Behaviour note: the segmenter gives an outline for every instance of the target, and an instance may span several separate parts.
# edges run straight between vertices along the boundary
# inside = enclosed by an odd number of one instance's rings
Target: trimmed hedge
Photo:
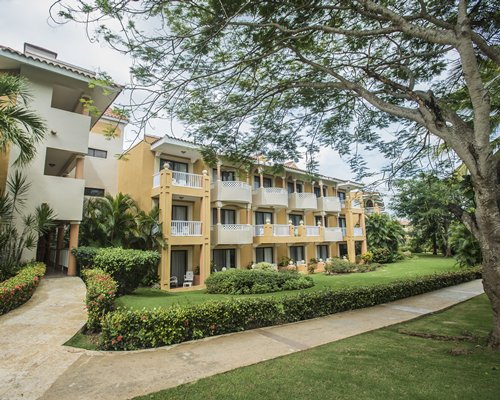
[[[330,275],[330,274],[349,273],[362,272],[360,273],[373,271],[382,266],[381,264],[375,263],[358,264],[352,263],[347,260],[339,259],[340,258],[335,258],[326,262],[325,267],[325,274]]]
[[[295,290],[308,288],[314,286],[314,282],[311,277],[305,277],[293,272],[280,272],[262,269],[247,270],[237,269],[232,269],[215,273],[209,276],[205,281],[208,293],[229,294],[237,295],[244,294],[252,294],[276,292],[286,290]]]
[[[102,332],[99,348],[107,350],[128,350],[157,347],[205,337],[314,318],[345,311],[367,307],[408,297],[473,280],[481,277],[480,268],[438,275],[433,275],[381,285],[369,287],[350,288],[339,290],[325,290],[298,294],[293,296],[239,299],[221,302],[213,302],[187,307],[175,307],[150,310],[137,310],[121,309],[107,314],[102,321]]]
[[[117,284],[108,273],[100,269],[90,269],[82,271],[82,277],[87,287],[86,300],[86,306],[88,314],[88,318],[86,326],[87,330],[94,332],[100,331],[101,325],[101,320],[106,314],[113,310],[113,304],[117,290]]]
[[[24,267],[13,277],[3,282],[0,282],[0,316],[18,307],[23,304],[31,298],[40,281],[41,277],[45,274],[46,268],[43,263],[32,263]]]
[[[92,268],[94,264],[94,259],[100,249],[96,247],[79,246],[81,247],[73,248],[71,251],[75,258],[80,269],[81,270],[88,268]]]
[[[114,248],[100,248],[94,258],[94,267],[105,271],[111,275],[118,285],[118,293],[121,295],[133,292],[140,284],[145,277],[153,271],[157,273],[158,264],[161,258],[159,253],[155,251],[147,251],[130,249]]]

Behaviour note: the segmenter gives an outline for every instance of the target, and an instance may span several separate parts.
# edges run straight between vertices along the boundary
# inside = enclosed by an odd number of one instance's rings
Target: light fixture
[[[53,163],[49,163],[50,168],[51,167],[54,167],[56,165]]]
[[[181,150],[182,155],[183,154],[186,154],[186,151],[185,150]]]

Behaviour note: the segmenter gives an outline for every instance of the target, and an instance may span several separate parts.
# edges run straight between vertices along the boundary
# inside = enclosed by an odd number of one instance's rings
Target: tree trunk
[[[493,328],[490,337],[490,344],[493,348],[500,349],[500,261],[499,257],[500,251],[500,243],[494,243],[493,251],[483,251],[483,286],[486,294],[491,302],[493,314]]]

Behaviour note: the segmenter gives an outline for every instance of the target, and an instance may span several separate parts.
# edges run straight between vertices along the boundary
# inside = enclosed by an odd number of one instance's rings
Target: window
[[[160,159],[160,170],[164,169],[166,163],[170,164],[169,169],[173,171],[184,172],[188,173],[188,164],[186,163],[164,159]]]
[[[221,219],[220,223],[223,224],[236,224],[236,211],[231,209],[221,209]],[[217,223],[217,208],[213,208],[212,211],[212,223],[215,224]]]
[[[175,221],[187,221],[188,219],[188,208],[187,206],[183,206],[173,205],[172,208],[172,220]]]
[[[105,191],[104,189],[94,188],[85,187],[84,191],[84,195],[87,196],[99,197],[103,197],[105,193]]]
[[[300,224],[300,221],[304,219],[303,215],[295,214],[289,214],[289,220],[293,221],[292,222],[292,225],[297,226],[301,225]]]
[[[274,262],[273,255],[273,248],[271,247],[257,247],[256,250],[256,263],[263,262],[272,263]]]
[[[344,217],[339,217],[338,220],[338,226],[342,228],[346,228],[346,218]]]
[[[348,253],[347,244],[345,243],[339,243],[338,246],[339,252],[339,256],[340,258],[347,257]]]
[[[340,200],[345,200],[346,198],[346,193],[341,191],[338,191],[338,196]]]
[[[236,268],[236,249],[217,249],[213,251],[213,262],[218,270],[224,267],[227,268]]]
[[[288,182],[287,185],[289,195],[290,193],[294,193],[294,183],[292,182]],[[303,184],[297,182],[296,185],[296,192],[298,193],[302,193],[303,191]]]
[[[305,260],[305,257],[304,246],[290,246],[289,249],[290,258],[295,262]]]
[[[315,186],[314,188],[314,192],[317,198],[321,197],[321,192],[320,187]],[[326,197],[327,197],[327,187],[325,186],[323,186],[323,196]]]
[[[236,176],[235,171],[221,171],[221,180],[224,181],[234,181],[236,180]],[[213,181],[216,181],[217,179],[217,170],[215,169],[213,169],[213,171],[212,175]]]
[[[315,224],[317,227],[319,222],[323,223],[322,222],[322,217],[320,216],[315,216]],[[328,219],[326,216],[324,220],[324,226],[322,223],[322,226],[327,227],[328,227]]]
[[[98,149],[90,148],[88,148],[88,156],[90,156],[100,158],[107,158],[107,151]]]
[[[265,224],[268,219],[272,225],[273,221],[273,213],[269,212],[255,212],[255,224],[257,225],[261,225]]]
[[[263,180],[263,187],[272,187],[272,179],[267,177],[264,177]],[[260,176],[256,176],[258,175],[254,176],[254,189],[256,189],[260,188]]]
[[[328,245],[318,245],[317,248],[317,258],[319,259],[326,260],[329,256]]]

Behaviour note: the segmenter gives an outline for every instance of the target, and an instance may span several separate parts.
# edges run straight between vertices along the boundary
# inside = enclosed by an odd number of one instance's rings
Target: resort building
[[[161,138],[147,136],[127,152],[127,161],[119,161],[118,191],[129,194],[143,210],[148,211],[155,205],[160,207],[162,227],[167,244],[162,251],[160,274],[162,290],[170,290],[172,281],[181,286],[188,270],[195,275],[194,285],[202,285],[206,277],[213,271],[225,268],[246,268],[263,261],[280,265],[295,264],[300,271],[305,271],[311,259],[325,260],[330,257],[345,257],[354,262],[357,256],[366,251],[365,221],[361,184],[324,176],[312,177],[291,163],[284,164],[280,174],[272,174],[268,164],[256,162],[250,169],[244,170],[221,159],[215,166],[205,165],[197,146],[190,142],[166,136]]]
[[[44,259],[50,251],[50,244],[56,241],[55,264],[67,266],[69,275],[76,275],[76,267],[74,257],[68,251],[65,236],[69,230],[69,248],[77,246],[78,242],[79,224],[81,220],[85,187],[84,172],[85,159],[89,152],[89,132],[98,122],[102,114],[88,113],[80,99],[90,99],[97,110],[106,110],[122,89],[117,86],[102,88],[88,83],[97,78],[95,73],[59,60],[56,53],[30,44],[25,44],[23,52],[0,45],[0,73],[14,74],[27,78],[32,94],[32,101],[29,106],[45,121],[48,129],[44,141],[38,144],[35,158],[27,165],[14,167],[13,162],[17,157],[18,149],[14,147],[9,152],[0,154],[0,190],[4,190],[7,178],[19,170],[26,177],[30,186],[23,214],[32,214],[36,207],[44,203],[52,208],[57,218],[58,228],[56,233],[39,239],[38,249],[23,253],[24,259],[40,258]]]
[[[379,192],[363,192],[363,202],[366,216],[367,215],[384,213],[385,209],[384,200]]]

